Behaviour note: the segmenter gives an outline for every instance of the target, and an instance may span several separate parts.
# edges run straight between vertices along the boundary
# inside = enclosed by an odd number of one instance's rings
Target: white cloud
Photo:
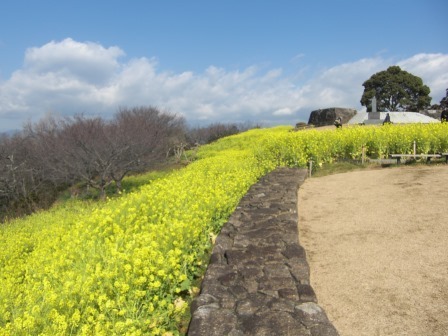
[[[418,54],[410,58],[397,63],[402,69],[422,78],[424,84],[430,87],[431,91],[430,95],[433,99],[433,103],[440,103],[441,98],[445,96],[448,85],[448,55],[444,54]]]
[[[361,108],[359,101],[363,92],[362,83],[375,73],[395,64],[420,77],[432,90],[433,103],[439,102],[448,86],[448,54],[419,54],[407,59],[396,62],[376,56],[322,70],[312,78],[305,79],[300,75],[300,84],[296,83],[297,73],[285,74],[282,69],[264,69],[255,65],[244,69],[230,71],[216,66],[210,66],[201,73],[186,72],[176,73],[160,70],[155,59],[142,58],[120,61],[125,52],[117,47],[104,47],[99,44],[90,42],[84,43],[66,39],[27,50],[23,67],[12,74],[10,78],[0,84],[0,128],[19,128],[22,122],[29,118],[36,120],[48,112],[55,112],[64,115],[80,112],[110,116],[120,107],[127,106],[154,105],[166,110],[184,115],[189,122],[241,121],[252,120],[257,122],[294,124],[298,121],[307,121],[310,111],[320,108],[337,107]]]
[[[124,52],[120,48],[116,47],[105,48],[98,44],[90,42],[83,43],[67,38],[60,42],[52,41],[39,48],[35,47],[31,48],[26,51],[24,65],[25,71],[37,73],[41,74],[49,72],[56,73],[62,77],[74,77],[86,82],[93,83],[104,84],[119,67],[118,57],[124,56]]]
[[[280,116],[285,115],[287,116],[292,114],[294,112],[289,108],[281,108],[273,112],[273,115],[276,116]]]
[[[332,107],[333,106],[339,107],[360,108],[360,100],[364,89],[362,85],[371,75],[388,67],[388,61],[380,58],[371,58],[367,59],[362,59],[355,62],[342,64],[322,71],[320,75],[310,80],[306,86],[307,90],[307,105],[319,108]],[[320,107],[315,105],[320,103]]]

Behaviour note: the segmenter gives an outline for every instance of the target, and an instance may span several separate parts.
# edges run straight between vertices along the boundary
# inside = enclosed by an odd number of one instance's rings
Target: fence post
[[[416,142],[414,139],[413,146],[413,151],[414,159],[416,159]]]
[[[313,176],[312,175],[312,168],[313,162],[311,159],[309,162],[309,177]]]
[[[365,148],[363,144],[362,149],[362,163],[364,166],[365,160]]]

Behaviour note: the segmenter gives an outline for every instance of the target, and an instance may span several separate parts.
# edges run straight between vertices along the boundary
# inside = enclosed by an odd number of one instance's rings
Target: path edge
[[[191,307],[191,318],[188,331],[188,336],[239,335],[284,335],[335,336],[339,334],[328,318],[323,308],[318,305],[316,294],[310,284],[310,272],[305,250],[299,243],[298,223],[298,190],[307,178],[307,169],[281,167],[266,175],[250,188],[224,226],[216,239],[208,267],[202,282],[200,295],[193,300]]]

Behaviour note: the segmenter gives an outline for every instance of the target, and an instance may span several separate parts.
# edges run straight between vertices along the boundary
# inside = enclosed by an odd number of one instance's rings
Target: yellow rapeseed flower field
[[[324,131],[306,130],[292,133],[290,126],[253,130],[220,140],[199,150],[197,160],[185,168],[144,186],[137,191],[103,203],[69,202],[20,220],[12,221],[0,227],[0,335],[179,335],[178,325],[187,310],[191,295],[197,291],[193,286],[194,280],[201,276],[214,238],[245,193],[260,177],[279,166],[305,166],[310,159],[318,163],[329,163],[339,159],[360,157],[363,145],[371,157],[385,157],[390,153],[412,153],[414,140],[420,153],[448,152],[448,124],[416,125],[407,126],[355,127]]]

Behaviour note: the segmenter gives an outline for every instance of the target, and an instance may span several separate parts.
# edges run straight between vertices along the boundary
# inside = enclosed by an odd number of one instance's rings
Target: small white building
[[[390,121],[395,124],[418,123],[439,123],[439,120],[417,112],[367,112],[363,111],[364,112],[359,112],[348,121],[348,124],[363,124],[367,125],[382,124],[388,113],[390,117]]]

